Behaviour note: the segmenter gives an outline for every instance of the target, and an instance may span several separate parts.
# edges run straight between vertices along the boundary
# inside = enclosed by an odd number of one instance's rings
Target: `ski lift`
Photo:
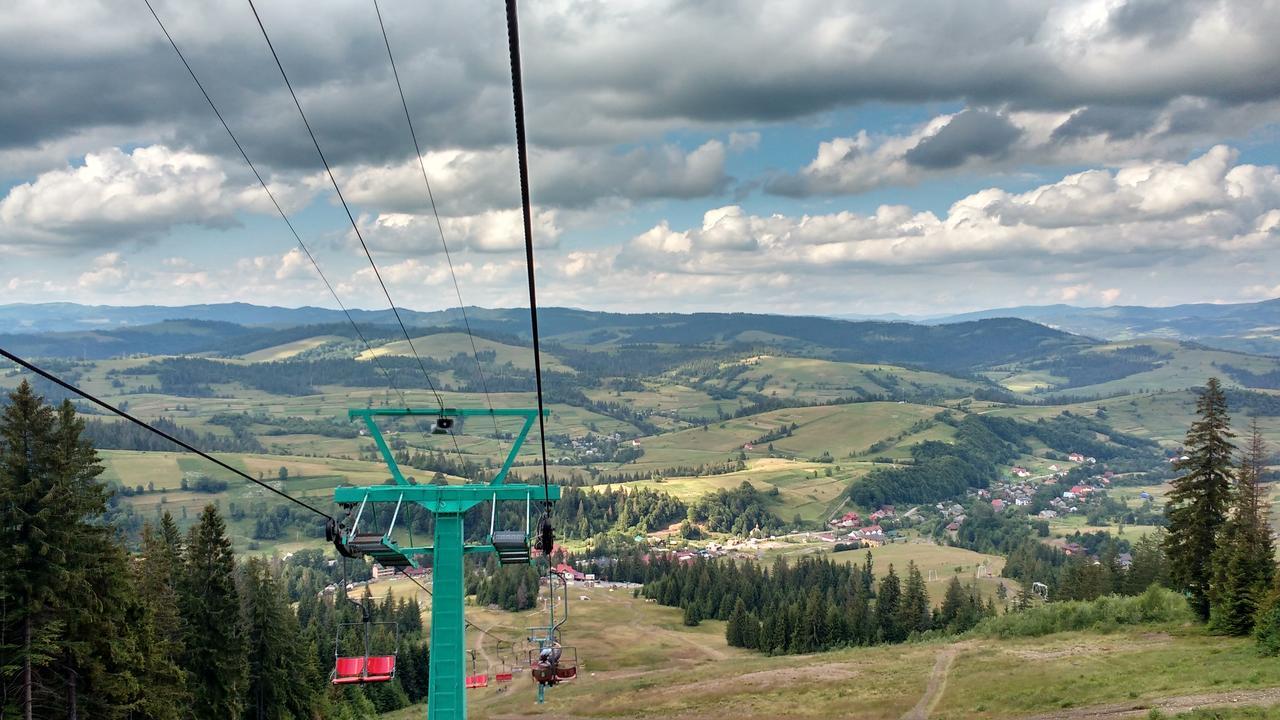
[[[531,628],[530,641],[537,643],[538,649],[529,651],[528,662],[533,680],[539,685],[539,702],[544,689],[575,679],[577,675],[578,658],[576,647],[562,645],[560,628],[568,620],[568,584],[564,576],[553,570],[548,570],[548,611],[550,619],[548,625],[538,628]],[[555,598],[555,581],[558,577],[563,593],[564,613],[557,623],[554,616]],[[546,632],[540,636],[538,632]]]
[[[528,532],[530,512],[530,501],[526,498],[526,514],[524,530],[495,530],[497,498],[495,493],[491,506],[490,544],[494,547],[499,563],[503,565],[516,564],[529,564],[531,560],[531,552]]]
[[[373,622],[368,604],[348,599],[361,608],[362,618],[359,622],[339,623],[335,633],[335,665],[330,681],[335,685],[376,683],[391,681],[395,676],[400,637],[398,622]],[[342,636],[344,629],[357,628],[361,630],[363,654],[342,655]],[[374,654],[375,632],[378,628],[391,630],[392,645],[390,654]],[[382,638],[378,638],[380,646]]]
[[[333,543],[340,554],[348,558],[355,558],[367,555],[380,565],[387,568],[398,569],[409,567],[418,567],[418,563],[403,550],[393,538],[404,500],[403,493],[397,501],[389,523],[384,531],[379,532],[376,514],[376,504],[369,506],[367,494],[357,508],[347,505],[347,517],[337,524],[330,520],[326,525],[326,537]],[[365,523],[372,527],[362,529],[362,522],[365,518],[366,505],[370,507],[371,518]],[[348,528],[347,521],[354,509],[354,517]],[[412,524],[409,523],[410,546],[412,544]]]
[[[530,651],[530,661],[531,675],[534,681],[543,686],[553,686],[563,682],[571,681],[577,677],[577,655],[576,648],[563,646],[556,641],[541,648],[535,656],[534,651]]]
[[[448,434],[454,428],[454,418],[442,416],[437,418],[432,425],[430,433],[434,435],[443,435]]]
[[[486,688],[488,685],[488,674],[477,674],[476,669],[475,650],[468,650],[471,661],[471,674],[465,677],[465,685],[466,689],[473,689]]]
[[[1048,601],[1049,589],[1045,583],[1036,581],[1032,585],[1032,593],[1036,596],[1047,602]]]
[[[510,642],[498,639],[495,644],[499,665],[501,670],[495,673],[495,681],[499,683],[508,683],[513,681],[514,674],[522,669],[517,663],[514,651],[514,645]],[[511,646],[511,651],[509,654],[503,652],[503,645]]]

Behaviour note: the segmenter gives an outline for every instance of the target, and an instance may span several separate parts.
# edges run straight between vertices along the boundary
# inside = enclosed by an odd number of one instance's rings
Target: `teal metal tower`
[[[505,483],[505,479],[539,412],[532,409],[442,409],[352,409],[348,417],[362,419],[390,470],[396,485],[335,488],[334,502],[355,510],[357,517],[350,528],[345,529],[339,541],[354,552],[368,555],[387,567],[418,567],[414,556],[431,554],[434,580],[430,637],[428,720],[463,720],[467,717],[463,559],[466,554],[496,552],[503,563],[529,562],[529,509],[535,500],[559,501],[560,487]],[[415,417],[462,418],[479,416],[521,418],[525,420],[498,474],[487,484],[449,485],[409,485],[375,421],[379,417]],[[486,543],[469,545],[465,543],[463,521],[466,511],[485,500],[495,504],[506,501],[525,502],[526,522],[521,552],[511,541],[511,532],[505,532],[496,546],[492,524]],[[390,537],[404,502],[416,503],[434,515],[434,535],[432,546],[402,547]],[[360,518],[370,503],[395,504],[391,522],[384,533],[359,533]]]

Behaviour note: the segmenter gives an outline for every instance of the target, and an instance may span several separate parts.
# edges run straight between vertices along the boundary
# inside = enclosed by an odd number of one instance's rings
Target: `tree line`
[[[184,537],[169,514],[142,528],[140,553],[130,556],[115,528],[105,521],[110,490],[97,480],[103,469],[70,402],[53,409],[24,382],[9,396],[0,415],[0,544],[9,551],[0,556],[0,717],[137,718],[164,720],[183,718],[360,718],[408,704],[426,693],[425,645],[421,641],[420,611],[405,602],[367,600],[379,617],[395,616],[404,642],[418,645],[395,682],[366,689],[335,690],[327,683],[337,623],[357,619],[355,605],[333,595],[321,600],[322,588],[333,583],[333,573],[310,573],[304,586],[284,566],[256,557],[237,563],[222,517],[211,504]],[[298,614],[289,606],[299,600]]]
[[[966,631],[982,619],[996,614],[994,603],[983,600],[976,584],[963,584],[953,575],[939,608],[933,609],[923,576],[913,562],[908,563],[905,576],[900,576],[892,564],[877,582],[872,555],[868,552],[862,566],[820,558],[804,557],[791,564],[779,557],[769,569],[762,569],[756,563],[706,560],[668,565],[661,576],[644,585],[642,593],[662,604],[684,609],[684,624],[695,625],[706,619],[726,620],[727,643],[769,654],[807,653],[841,647],[904,642],[909,638],[933,631],[956,633]]]
[[[1261,648],[1270,655],[1280,654],[1280,593],[1265,491],[1262,485],[1268,453],[1255,417],[1246,449],[1240,454],[1231,425],[1226,395],[1217,379],[1211,377],[1196,401],[1197,418],[1186,433],[1183,454],[1175,467],[1182,474],[1173,480],[1166,507],[1169,523],[1164,548],[1169,558],[1171,582],[1186,595],[1192,610],[1213,631],[1230,635],[1256,634]]]

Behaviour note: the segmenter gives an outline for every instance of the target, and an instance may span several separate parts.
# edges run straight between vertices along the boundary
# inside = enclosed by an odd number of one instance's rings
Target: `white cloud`
[[[0,202],[0,245],[24,252],[71,251],[87,247],[100,247],[153,238],[184,223],[224,229],[236,224],[236,213],[242,210],[263,210],[267,200],[258,185],[238,185],[229,179],[219,158],[157,144],[125,152],[114,148],[86,155],[83,164],[42,173],[36,179],[12,187]]]
[[[1185,164],[1160,162],[1132,165],[1117,171],[1091,170],[1015,195],[999,189],[981,190],[954,203],[944,218],[898,206],[882,206],[871,216],[845,212],[797,217],[748,215],[736,205],[707,212],[700,228],[674,232],[665,222],[636,237],[618,256],[625,263],[693,273],[734,274],[787,269],[825,274],[875,267],[905,269],[985,262],[1012,269],[1067,263],[1077,268],[1114,264],[1169,262],[1210,252],[1234,253],[1274,247],[1280,236],[1280,176],[1275,167],[1237,164],[1235,151],[1220,145]],[[1080,284],[1064,286],[1062,297],[1070,301],[1092,287]]]
[[[77,280],[77,284],[81,289],[92,292],[113,292],[123,290],[127,287],[131,279],[131,274],[127,263],[123,262],[118,252],[112,252],[101,255],[94,259],[92,268],[80,274]]]
[[[1162,107],[1083,107],[1059,111],[1031,111],[968,109],[959,113],[938,115],[903,134],[871,134],[866,131],[821,142],[813,159],[796,173],[775,175],[766,182],[767,191],[791,196],[857,194],[889,186],[906,186],[958,173],[1011,173],[1027,165],[1054,166],[1098,165],[1115,167],[1139,161],[1180,159],[1193,149],[1230,138],[1244,137],[1261,126],[1280,123],[1280,103],[1272,101],[1225,108],[1203,99],[1181,97]]]
[[[688,152],[673,144],[616,151],[607,148],[531,149],[530,165],[534,170],[531,192],[535,201],[546,207],[586,207],[613,199],[637,201],[667,198],[695,198],[717,194],[725,188],[729,180],[724,171],[726,152],[724,143],[713,139]],[[517,206],[519,199],[514,148],[505,146],[487,150],[455,149],[428,153],[422,158],[440,214],[447,216],[474,215],[498,208]],[[392,212],[426,212],[431,209],[416,158],[392,165],[366,166],[344,171],[342,183],[348,200]]]
[[[523,249],[524,243],[522,212],[518,209],[489,210],[475,215],[442,218],[441,222],[451,253],[466,249],[482,253],[502,253]],[[397,254],[417,254],[442,252],[439,229],[433,216],[402,213],[387,213],[362,222],[362,233],[371,248]],[[559,211],[534,207],[532,218],[535,247],[549,248],[557,246],[562,229],[558,222]]]

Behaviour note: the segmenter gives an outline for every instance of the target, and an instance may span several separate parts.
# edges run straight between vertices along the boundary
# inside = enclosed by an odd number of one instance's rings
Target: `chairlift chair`
[[[520,664],[517,658],[515,646],[511,641],[497,640],[495,644],[495,650],[498,656],[498,661],[502,671],[495,673],[495,681],[499,683],[508,683],[513,681],[515,675],[523,670],[524,666]],[[508,648],[510,652],[503,652],[504,645]]]
[[[537,684],[545,686],[552,686],[575,679],[577,675],[578,658],[576,648],[571,646],[563,646],[558,643],[553,643],[538,650],[529,652],[529,664],[532,678]]]
[[[532,557],[528,532],[530,507],[530,502],[526,498],[526,514],[524,530],[495,530],[496,514],[496,494],[491,505],[490,544],[494,547],[499,563],[503,565],[518,564],[529,564]]]
[[[465,677],[465,688],[472,689],[486,688],[488,685],[488,674],[480,674],[476,672],[475,650],[468,650],[471,661],[471,674]]]
[[[539,686],[539,702],[545,688],[575,679],[577,675],[578,658],[576,647],[562,645],[560,628],[567,622],[569,613],[568,583],[564,576],[553,570],[548,570],[548,612],[551,618],[547,626],[531,628],[530,641],[537,643],[538,649],[530,651],[528,660],[532,678]],[[557,578],[560,582],[563,594],[564,612],[559,620],[555,621],[554,608],[556,603],[555,582]]]
[[[368,500],[367,495],[355,511],[351,524],[347,528],[345,520],[330,531],[330,526],[326,525],[326,536],[331,538],[340,555],[353,558],[367,556],[384,567],[396,569],[411,567],[418,568],[418,563],[403,550],[393,538],[403,503],[403,495],[399,498],[385,531],[379,532],[377,525],[376,511],[370,509],[371,518],[366,521],[365,513]],[[371,526],[369,529],[362,529],[362,521]],[[349,518],[351,506],[347,506]]]
[[[339,623],[335,632],[335,667],[330,677],[333,685],[377,683],[390,681],[395,677],[400,638],[399,624],[391,621],[373,622],[368,608],[365,604],[350,600],[361,607],[362,621],[355,622]],[[354,628],[361,627],[363,654],[342,656],[342,636],[344,628]],[[378,628],[387,628],[391,630],[393,644],[391,654],[373,654],[374,631]]]

